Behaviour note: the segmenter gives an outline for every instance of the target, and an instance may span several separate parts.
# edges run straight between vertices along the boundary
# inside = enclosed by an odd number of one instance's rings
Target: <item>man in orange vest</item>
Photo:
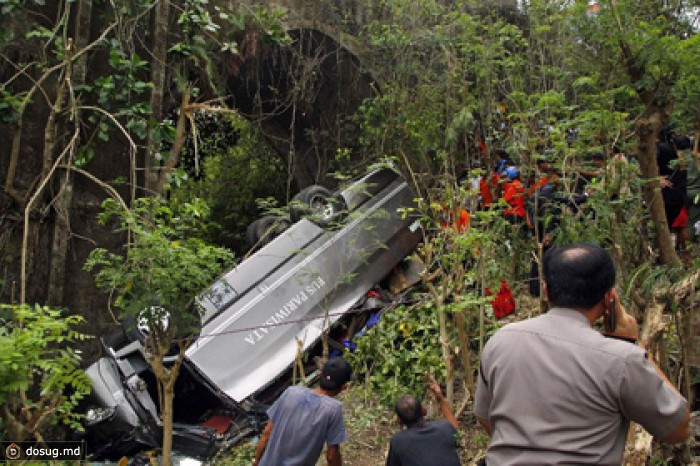
[[[507,181],[503,183],[503,198],[508,205],[503,215],[507,219],[512,223],[519,223],[525,218],[526,212],[525,208],[526,198],[526,190],[524,185],[520,179],[520,173],[517,167],[513,166],[508,166],[505,171]]]

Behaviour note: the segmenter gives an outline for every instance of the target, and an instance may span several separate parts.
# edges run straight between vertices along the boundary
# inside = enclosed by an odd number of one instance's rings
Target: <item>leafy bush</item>
[[[365,375],[366,388],[377,394],[387,406],[393,406],[398,396],[405,393],[423,393],[426,374],[432,373],[439,379],[444,378],[445,365],[442,359],[439,338],[439,328],[436,309],[429,303],[423,303],[417,306],[408,307],[402,306],[384,313],[379,323],[367,331],[364,335],[356,337],[357,350],[347,356],[356,373]]]
[[[45,427],[61,422],[73,428],[79,428],[79,415],[72,412],[78,403],[91,389],[90,381],[81,369],[79,352],[71,347],[73,343],[89,338],[73,328],[84,321],[81,316],[64,316],[60,310],[38,305],[33,306],[0,304],[0,313],[3,325],[0,329],[0,416],[3,422],[3,438],[14,440],[41,439],[41,432]]]
[[[200,222],[207,218],[209,209],[203,201],[196,199],[172,208],[162,199],[143,198],[137,199],[129,212],[124,212],[119,204],[110,199],[103,202],[104,212],[100,217],[100,222],[105,223],[114,218],[120,219],[116,231],[130,232],[132,240],[123,254],[116,254],[99,248],[92,251],[85,267],[89,271],[96,270],[96,282],[100,288],[116,295],[115,306],[135,321],[143,310],[156,306],[168,309],[171,319],[195,317],[188,309],[193,298],[213,281],[221,271],[232,262],[233,257],[229,250],[207,244],[198,237]],[[188,322],[181,321],[176,323],[187,326]]]

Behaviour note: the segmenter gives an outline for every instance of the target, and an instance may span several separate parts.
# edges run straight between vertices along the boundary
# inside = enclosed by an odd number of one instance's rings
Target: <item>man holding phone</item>
[[[635,344],[639,331],[635,318],[627,313],[620,303],[615,290],[615,268],[612,258],[603,248],[590,244],[575,244],[549,250],[544,259],[545,290],[551,306],[550,311],[539,317],[505,326],[490,339],[483,352],[474,408],[478,420],[492,437],[486,459],[489,465],[534,464],[587,464],[604,465],[621,464],[630,420],[637,422],[660,440],[673,443],[683,442],[690,436],[688,403],[642,348]],[[592,326],[602,317],[609,328],[603,336]]]

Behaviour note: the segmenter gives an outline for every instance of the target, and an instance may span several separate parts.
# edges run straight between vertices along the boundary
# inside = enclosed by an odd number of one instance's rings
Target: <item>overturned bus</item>
[[[259,431],[266,420],[265,410],[293,380],[291,374],[298,354],[305,354],[304,376],[310,381],[317,372],[312,356],[319,353],[321,336],[327,331],[353,332],[359,330],[357,307],[371,288],[385,278],[417,245],[422,236],[416,217],[410,214],[416,196],[404,178],[392,169],[378,168],[335,193],[313,185],[299,193],[290,207],[290,218],[285,220],[264,218],[253,223],[246,235],[257,244],[252,254],[224,274],[196,299],[201,315],[201,330],[188,348],[175,388],[173,444],[175,451],[205,460],[217,451]],[[86,370],[94,386],[85,408],[85,439],[92,459],[113,458],[161,445],[162,435],[156,380],[143,355],[144,335],[136,328],[125,326],[121,331],[102,339],[105,354]]]

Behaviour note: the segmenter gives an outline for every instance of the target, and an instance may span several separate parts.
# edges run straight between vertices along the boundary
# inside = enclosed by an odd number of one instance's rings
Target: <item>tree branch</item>
[[[19,156],[22,134],[22,121],[26,108],[30,104],[35,93],[38,90],[44,91],[42,87],[44,81],[56,72],[62,69],[66,66],[66,62],[61,62],[45,71],[34,83],[32,87],[27,93],[22,102],[18,110],[18,120],[14,130],[8,167],[4,188],[6,193],[15,199],[19,198],[13,195],[14,191],[13,183],[17,165],[19,160]],[[113,23],[103,31],[99,38],[70,57],[69,62],[71,63],[101,43],[118,23]]]

